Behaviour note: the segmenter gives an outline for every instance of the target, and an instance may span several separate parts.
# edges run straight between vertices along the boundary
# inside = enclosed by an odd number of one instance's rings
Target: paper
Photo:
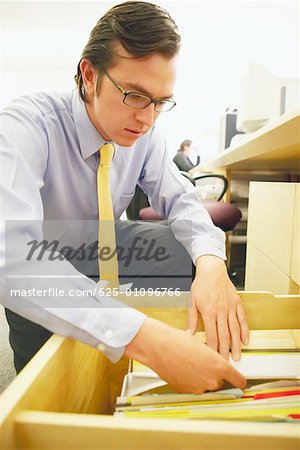
[[[259,379],[300,379],[300,353],[261,353],[243,354],[240,361],[234,361],[230,356],[230,363],[248,379],[250,380]]]
[[[300,380],[298,380],[300,364],[300,354],[296,352],[286,353],[255,352],[243,354],[241,360],[237,362],[231,360],[231,363],[249,379],[266,379],[274,381],[257,385],[243,391],[235,388],[214,392],[206,392],[200,395],[175,393],[167,394],[159,394],[147,391],[166,385],[164,381],[160,379],[156,373],[136,361],[132,361],[132,371],[125,376],[121,397],[117,399],[115,415],[131,418],[142,418],[198,420],[228,420],[270,422],[300,422]],[[142,396],[138,394],[148,392]]]
[[[229,362],[249,380],[278,380],[282,379],[289,380],[293,380],[300,379],[300,352],[280,353],[272,353],[256,352],[254,353],[242,353],[241,361],[234,361],[231,357]],[[127,374],[125,377],[121,395],[123,397],[130,397],[155,388],[168,384],[159,378],[157,374],[149,368],[133,360],[133,371]]]
[[[242,390],[238,389],[232,389],[196,395],[178,394],[172,394],[162,395],[152,394],[123,398],[118,399],[115,415],[127,417],[140,418],[161,418],[209,420],[223,420],[289,422],[299,422],[300,416],[300,391],[299,386],[295,380],[295,386],[273,388],[269,389],[259,389],[256,385],[256,391],[249,389]]]

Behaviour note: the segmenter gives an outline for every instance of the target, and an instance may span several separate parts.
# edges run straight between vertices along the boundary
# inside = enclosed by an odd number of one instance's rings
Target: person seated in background
[[[178,167],[181,171],[185,171],[187,172],[193,168],[200,164],[200,157],[197,153],[194,145],[192,141],[188,139],[185,139],[181,144],[179,149],[177,153],[173,159],[174,162]]]

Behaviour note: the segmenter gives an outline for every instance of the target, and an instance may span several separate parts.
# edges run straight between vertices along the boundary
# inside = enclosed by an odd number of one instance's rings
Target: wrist
[[[198,270],[202,270],[205,268],[211,268],[222,267],[226,269],[226,265],[224,260],[218,256],[214,255],[206,254],[208,255],[203,255],[199,257],[196,261],[196,269]]]
[[[177,336],[181,331],[171,327],[158,320],[147,317],[147,318],[136,335],[128,345],[125,348],[124,356],[134,359],[147,366],[159,374],[166,361],[166,357],[170,354],[170,344]]]
[[[147,317],[139,331],[129,344],[126,346],[124,354],[127,358],[132,358],[146,365],[156,371],[160,366],[163,360],[163,345],[166,337],[173,329],[167,325],[157,320]]]

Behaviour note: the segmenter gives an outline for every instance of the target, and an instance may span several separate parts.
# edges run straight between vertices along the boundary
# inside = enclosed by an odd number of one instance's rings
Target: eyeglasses
[[[135,92],[125,90],[115,82],[112,78],[108,73],[109,72],[103,71],[108,78],[114,85],[123,95],[123,103],[130,107],[134,108],[143,109],[148,107],[152,103],[154,103],[154,110],[157,112],[165,112],[169,111],[176,105],[176,101],[170,100],[160,99],[154,100],[150,97],[146,95]]]

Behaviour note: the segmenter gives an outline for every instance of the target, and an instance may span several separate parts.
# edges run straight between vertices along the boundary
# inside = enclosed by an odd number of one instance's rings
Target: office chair
[[[181,172],[181,174],[190,180],[197,188],[198,193],[203,201],[207,200],[218,201],[222,199],[226,192],[228,188],[228,182],[226,177],[222,175],[214,174],[205,174],[201,175],[193,176],[185,172]]]
[[[210,215],[214,224],[226,232],[232,230],[240,220],[242,216],[240,209],[234,204],[223,203],[219,201],[225,194],[228,187],[228,182],[225,176],[220,175],[210,174],[200,175],[193,177],[187,172],[180,171],[181,175],[189,179],[196,188],[203,205]],[[154,220],[164,220],[154,210],[149,204],[148,198],[144,192],[137,186],[136,192],[127,210],[127,217],[131,220],[145,220],[149,221]]]

